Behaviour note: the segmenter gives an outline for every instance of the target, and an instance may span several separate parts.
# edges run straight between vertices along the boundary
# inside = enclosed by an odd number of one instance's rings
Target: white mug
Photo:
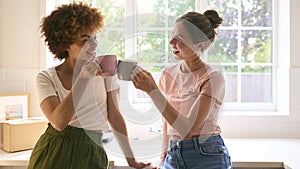
[[[131,77],[130,76],[132,72],[132,71],[137,65],[137,61],[129,60],[119,60],[118,62],[117,71],[117,75],[120,80],[122,80],[131,81]]]

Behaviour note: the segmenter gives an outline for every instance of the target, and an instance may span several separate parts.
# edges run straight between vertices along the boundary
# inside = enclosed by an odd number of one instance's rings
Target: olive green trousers
[[[49,124],[47,130],[41,136],[35,146],[32,152],[29,162],[28,169],[108,169],[108,161],[106,153],[102,145],[102,134],[94,131],[89,131],[79,128],[68,126],[62,131],[58,131]]]

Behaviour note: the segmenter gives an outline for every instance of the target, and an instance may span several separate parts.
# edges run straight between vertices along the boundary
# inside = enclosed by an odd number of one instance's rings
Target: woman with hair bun
[[[150,97],[164,118],[163,129],[163,140],[162,153],[159,161],[155,167],[157,168],[176,169],[231,169],[231,164],[230,157],[226,146],[220,134],[221,129],[218,123],[222,114],[221,109],[225,92],[225,83],[223,74],[202,60],[203,53],[214,43],[217,34],[216,29],[221,25],[223,20],[215,10],[207,10],[203,14],[196,12],[188,12],[177,19],[175,25],[170,43],[173,55],[177,59],[182,61],[178,64],[166,67],[161,73],[158,86],[155,82],[151,74],[139,67],[135,68],[131,76],[134,84],[136,88],[146,92]]]

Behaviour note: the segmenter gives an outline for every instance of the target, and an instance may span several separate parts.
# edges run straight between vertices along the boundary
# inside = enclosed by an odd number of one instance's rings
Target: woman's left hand
[[[138,162],[134,159],[136,158],[126,158],[127,162],[128,162],[129,166],[137,169],[142,169],[146,167],[151,165],[151,163],[143,162]]]
[[[102,72],[102,70],[98,64],[92,59],[91,60],[85,61],[86,62],[82,65],[81,70],[79,75],[82,79],[83,78],[89,79],[95,76],[101,76]],[[79,68],[78,66],[77,68]]]
[[[142,169],[146,167],[151,165],[151,163],[148,163],[144,162],[146,163],[142,162],[136,162],[135,160],[135,163],[128,165],[131,167],[138,169]]]
[[[153,90],[158,89],[158,88],[153,77],[152,77],[151,73],[137,66],[132,72],[131,77],[132,80],[134,85],[136,88],[146,92],[146,93],[150,94]]]

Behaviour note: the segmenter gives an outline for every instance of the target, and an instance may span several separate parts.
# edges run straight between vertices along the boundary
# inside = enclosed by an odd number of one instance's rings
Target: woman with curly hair
[[[220,134],[221,130],[218,122],[221,115],[221,108],[225,92],[225,83],[224,78],[221,72],[202,60],[203,53],[213,44],[216,36],[216,30],[223,21],[215,10],[207,10],[203,14],[196,12],[188,12],[177,19],[175,25],[172,36],[169,42],[172,48],[173,56],[177,59],[182,61],[177,64],[166,67],[162,72],[159,81],[159,85],[156,85],[155,81],[150,73],[140,68],[134,69],[132,76],[135,87],[144,91],[149,95],[158,109],[164,117],[163,134],[163,149],[157,166],[166,169],[231,169],[231,164],[230,157],[227,149]]]
[[[35,145],[30,158],[28,169],[106,169],[108,166],[108,161],[106,153],[102,145],[102,133],[109,130],[109,124],[125,156],[129,166],[136,168],[143,168],[149,164],[136,161],[128,141],[126,125],[118,107],[119,86],[115,76],[106,77],[101,76],[102,70],[94,60],[98,43],[96,37],[96,33],[104,26],[103,19],[104,17],[98,9],[82,3],[71,3],[59,7],[50,14],[42,19],[41,28],[41,32],[49,49],[58,59],[64,61],[60,65],[43,70],[37,75],[36,82],[37,91],[41,109],[49,122],[48,128]]]

